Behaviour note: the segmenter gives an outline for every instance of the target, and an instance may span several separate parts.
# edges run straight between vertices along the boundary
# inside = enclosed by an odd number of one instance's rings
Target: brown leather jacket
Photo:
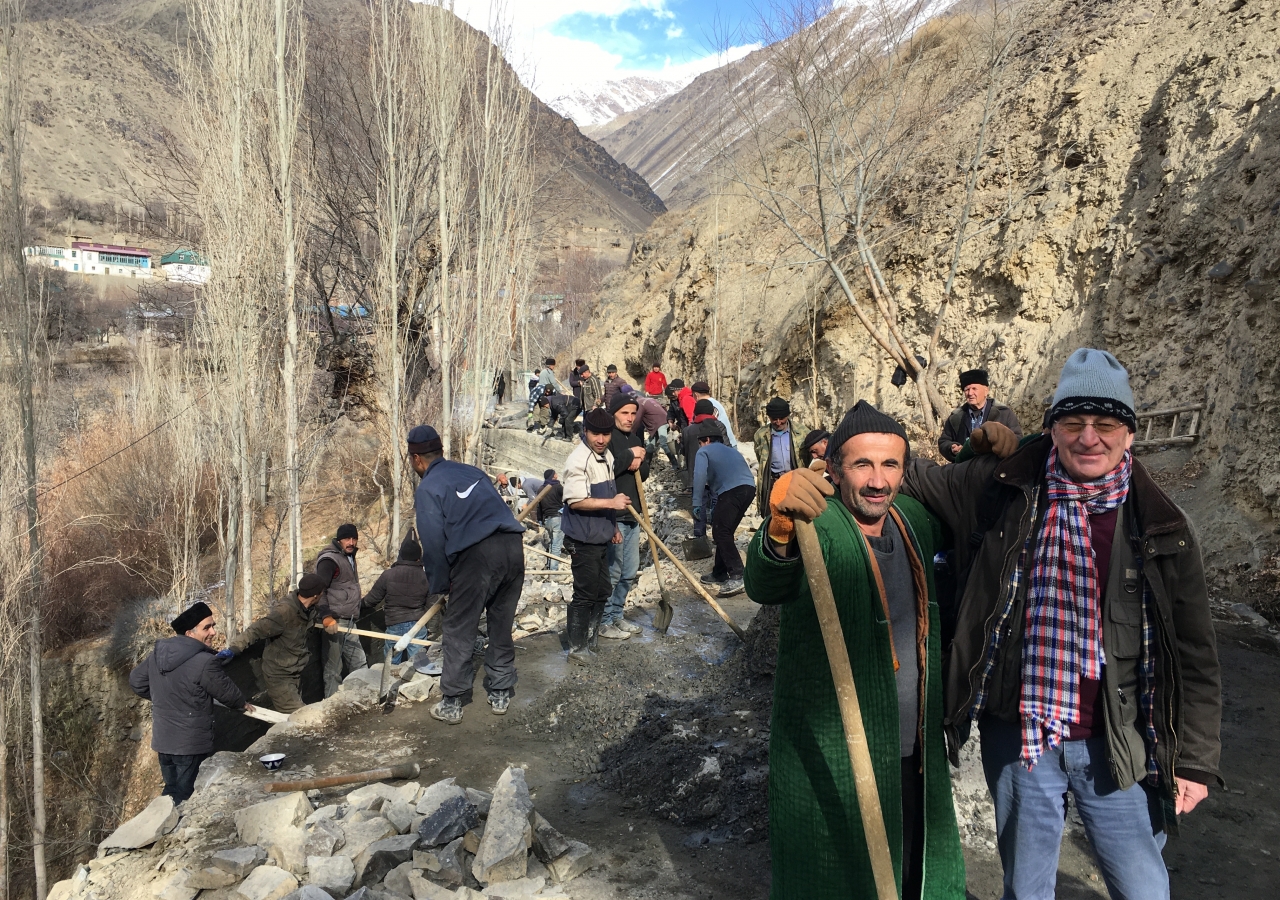
[[[1111,564],[1112,577],[1103,595],[1104,642],[1110,662],[1105,673],[1108,751],[1114,776],[1122,789],[1142,777],[1145,755],[1136,723],[1135,668],[1141,607],[1127,598],[1141,595],[1140,578],[1149,582],[1156,605],[1156,756],[1171,829],[1174,780],[1169,774],[1203,783],[1220,780],[1221,679],[1199,542],[1188,518],[1135,458],[1130,494],[1123,507]],[[944,722],[954,754],[969,735],[970,717],[995,618],[1024,543],[1042,519],[1046,461],[1052,442],[1047,434],[1029,438],[1005,461],[986,455],[943,468],[927,460],[911,460],[901,492],[921,502],[949,527],[956,540],[956,569],[970,573],[958,602],[956,633],[946,665]],[[1024,578],[1009,619],[1011,626],[991,676],[986,714],[1017,722],[1021,679],[1022,634],[1028,579]],[[1001,505],[982,518],[979,507],[992,502]],[[995,523],[979,535],[982,519]]]

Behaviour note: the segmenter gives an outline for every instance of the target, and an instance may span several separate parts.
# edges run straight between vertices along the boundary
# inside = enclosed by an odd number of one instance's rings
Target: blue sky
[[[508,5],[505,13],[511,29],[512,60],[524,78],[544,99],[551,99],[578,88],[636,73],[660,77],[687,78],[749,52],[739,36],[741,25],[755,16],[749,0],[523,0]],[[486,0],[458,0],[458,12],[470,22],[492,33],[493,6]],[[726,55],[721,45],[727,32],[734,37]]]

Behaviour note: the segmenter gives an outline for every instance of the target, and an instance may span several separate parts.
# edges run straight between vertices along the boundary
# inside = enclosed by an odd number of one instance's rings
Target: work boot
[[[740,578],[726,581],[720,585],[718,596],[731,596],[740,593],[744,590],[744,581]]]
[[[458,724],[463,720],[463,708],[460,698],[453,698],[445,697],[430,710],[430,715],[435,719],[451,725]]]
[[[570,662],[580,665],[592,665],[595,661],[597,655],[588,648],[589,637],[590,619],[591,614],[589,610],[569,605],[567,612],[566,635],[569,646],[568,658]]]
[[[725,576],[718,575],[713,572],[710,572],[701,576],[700,582],[705,585],[719,585],[727,580]]]
[[[617,622],[613,623],[614,626],[632,635],[634,635],[642,633],[642,627],[624,618],[620,618]]]
[[[488,693],[488,700],[494,715],[505,715],[507,711],[512,698],[512,690],[496,690]]]
[[[598,630],[599,637],[609,640],[626,640],[631,637],[631,633],[619,627],[614,623],[607,623],[600,626]]]

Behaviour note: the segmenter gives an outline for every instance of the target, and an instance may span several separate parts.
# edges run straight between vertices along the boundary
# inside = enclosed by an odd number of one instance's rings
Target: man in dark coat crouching
[[[158,754],[160,767],[165,786],[162,794],[173,797],[175,804],[182,803],[191,796],[200,764],[214,752],[213,700],[238,711],[252,711],[241,692],[223,670],[211,644],[217,630],[213,613],[205,603],[197,602],[171,622],[176,636],[157,641],[151,654],[130,673],[130,686],[138,696],[151,701],[153,726],[152,747]]]

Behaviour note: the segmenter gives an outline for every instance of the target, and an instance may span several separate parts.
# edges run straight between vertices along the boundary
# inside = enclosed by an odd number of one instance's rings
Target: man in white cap
[[[1112,898],[1168,900],[1170,882],[1161,854],[1166,834],[1207,795],[1209,783],[1220,783],[1220,672],[1199,544],[1190,521],[1130,452],[1137,420],[1127,373],[1111,353],[1082,347],[1064,364],[1044,431],[1019,443],[1007,426],[988,420],[968,437],[977,459],[942,468],[920,459],[909,465],[902,492],[922,502],[958,536],[959,605],[957,625],[945,679],[947,729],[954,749],[967,739],[972,723],[979,724],[984,770],[994,804],[1006,898],[1053,898],[1067,792],[1073,796]]]

